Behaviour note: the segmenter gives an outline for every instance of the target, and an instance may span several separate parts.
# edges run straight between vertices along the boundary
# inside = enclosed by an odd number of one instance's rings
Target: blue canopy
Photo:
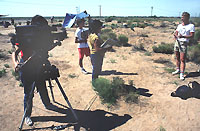
[[[63,27],[70,27],[68,28],[72,27],[72,26],[74,23],[76,19],[81,19],[85,18],[89,16],[85,10],[84,12],[82,12],[78,14],[74,14],[66,13],[66,15],[63,23]]]

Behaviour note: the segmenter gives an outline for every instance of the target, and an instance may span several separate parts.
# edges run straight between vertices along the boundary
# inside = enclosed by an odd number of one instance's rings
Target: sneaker
[[[26,117],[25,120],[26,125],[31,126],[33,125],[33,123],[30,117]]]
[[[87,74],[89,73],[83,68],[81,69],[82,73]]]
[[[172,72],[172,75],[175,75],[180,73],[180,70],[175,70],[177,71]]]
[[[184,74],[182,73],[180,73],[180,80],[184,80],[185,78],[184,79]]]

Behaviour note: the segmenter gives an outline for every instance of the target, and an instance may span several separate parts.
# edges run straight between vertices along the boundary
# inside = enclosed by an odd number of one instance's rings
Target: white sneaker
[[[82,73],[87,74],[89,73],[83,68],[81,69]]]
[[[33,123],[30,117],[26,117],[25,120],[26,125],[31,126],[33,125]]]
[[[180,80],[184,80],[185,78],[184,79],[184,74],[182,73],[180,73]]]
[[[172,75],[179,74],[180,72],[180,70],[175,70],[177,71],[172,72]]]

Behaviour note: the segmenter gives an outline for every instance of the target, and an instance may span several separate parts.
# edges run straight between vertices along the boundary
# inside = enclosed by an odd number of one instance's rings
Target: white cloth
[[[189,24],[185,25],[179,24],[176,30],[178,32],[178,36],[182,35],[183,36],[190,35],[191,32],[195,32],[195,28],[193,24]],[[179,41],[182,41],[189,42],[189,39],[187,38],[178,38]]]
[[[81,36],[81,34],[84,30],[88,30],[85,28],[81,28],[83,29],[77,28],[75,33],[75,37],[79,38],[77,39],[79,40],[83,40]],[[80,48],[88,48],[89,47],[87,43],[76,43],[78,44],[77,47]]]

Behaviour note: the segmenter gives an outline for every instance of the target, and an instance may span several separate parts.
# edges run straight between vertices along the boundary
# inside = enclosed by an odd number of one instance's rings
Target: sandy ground
[[[189,81],[199,81],[200,77],[191,77],[187,78],[183,81],[179,80],[179,76],[173,76],[164,70],[166,68],[173,68],[175,61],[173,55],[158,54],[154,53],[150,56],[145,55],[145,52],[135,51],[132,50],[133,47],[113,47],[117,51],[106,53],[103,68],[104,75],[100,76],[109,79],[116,77],[124,78],[126,85],[130,79],[132,80],[136,88],[140,88],[147,89],[146,95],[141,95],[139,104],[128,104],[121,99],[116,106],[109,108],[104,104],[101,103],[101,101],[92,88],[91,83],[91,74],[86,75],[82,74],[78,65],[78,53],[74,39],[74,35],[75,29],[67,29],[68,36],[69,37],[62,42],[62,46],[58,46],[49,52],[50,56],[49,61],[58,67],[60,72],[59,80],[67,96],[79,119],[79,124],[76,124],[74,118],[55,81],[52,81],[54,94],[56,103],[51,102],[60,108],[56,111],[46,110],[41,101],[38,93],[35,93],[33,107],[32,118],[35,126],[29,127],[24,124],[23,129],[30,130],[51,130],[52,125],[57,126],[64,125],[63,130],[77,130],[106,131],[110,130],[117,131],[159,131],[164,128],[167,131],[200,131],[200,108],[199,99],[191,98],[185,100],[175,97],[170,96],[171,92],[176,90],[177,87],[183,85],[187,85]],[[13,131],[18,130],[23,114],[23,87],[19,87],[19,81],[16,81],[12,73],[12,68],[11,55],[7,52],[11,50],[8,34],[14,31],[14,27],[10,26],[9,28],[0,27],[0,50],[8,57],[6,58],[0,59],[0,69],[3,70],[5,64],[7,64],[11,67],[6,68],[6,75],[0,78],[0,131]],[[129,36],[129,44],[134,45],[144,44],[145,49],[151,52],[152,50],[151,46],[160,44],[161,42],[170,43],[174,42],[171,32],[173,31],[171,23],[170,26],[166,28],[149,27],[142,29],[136,28],[134,32],[129,29],[121,28],[113,30],[118,34],[124,34]],[[196,72],[199,67],[195,63],[187,62],[186,73]],[[85,57],[84,62],[85,69],[91,73],[91,65],[89,59]],[[169,61],[163,64],[154,62],[157,60],[162,60]],[[139,37],[140,34],[148,34],[149,37]],[[49,90],[49,95],[51,99],[51,94]],[[76,77],[71,78],[72,75]],[[112,62],[114,59],[115,63]]]

